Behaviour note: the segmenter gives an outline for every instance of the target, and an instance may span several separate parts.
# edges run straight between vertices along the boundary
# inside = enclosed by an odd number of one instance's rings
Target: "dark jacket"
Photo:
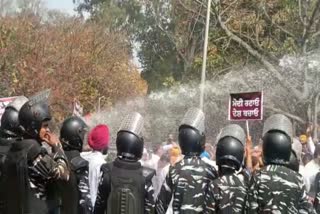
[[[60,147],[53,148],[53,153],[51,157],[41,146],[37,141],[29,139],[22,140],[18,138],[12,145],[8,153],[4,166],[4,173],[5,179],[4,184],[7,192],[6,199],[6,213],[25,214],[25,213],[38,214],[47,213],[48,208],[46,203],[47,197],[46,187],[50,181],[63,179],[64,180],[68,180],[69,174],[66,158],[63,151]]]

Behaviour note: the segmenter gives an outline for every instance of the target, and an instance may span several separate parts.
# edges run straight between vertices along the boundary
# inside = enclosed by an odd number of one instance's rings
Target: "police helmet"
[[[60,132],[60,139],[62,143],[64,150],[77,150],[80,152],[82,151],[83,143],[86,132],[87,133],[88,129],[87,125],[85,123],[81,118],[77,117],[70,117],[65,120],[62,125]]]
[[[19,126],[20,126],[18,117],[21,107],[29,100],[24,96],[20,96],[16,98],[10,103],[8,105],[5,109],[5,110],[1,118],[1,130],[6,134],[12,136],[16,136],[20,134],[21,134],[21,130]]]
[[[44,101],[38,102],[28,101],[28,102],[24,104],[19,112],[19,122],[24,132],[24,134],[28,135],[28,136],[36,139],[39,137],[39,133],[43,122],[45,121],[49,121],[51,120],[51,116],[49,108],[48,103]]]
[[[288,164],[290,158],[292,138],[292,124],[290,120],[285,116],[281,114],[276,114],[271,116],[265,121],[263,129],[263,155],[264,161],[266,165],[271,164],[277,164],[284,165]]]
[[[190,108],[184,116],[184,117],[179,128],[179,133],[178,138],[180,147],[183,155],[190,156],[200,156],[201,154],[204,150],[205,145],[204,122],[205,117],[204,114],[201,109],[195,108]]]
[[[121,157],[122,158],[130,160],[137,160],[141,159],[143,152],[144,145],[144,141],[142,136],[142,132],[144,121],[143,117],[137,112],[133,112],[135,113],[129,114],[124,118],[124,119],[117,134],[116,143],[117,151],[117,155]]]
[[[227,136],[221,139],[220,139],[218,143],[217,142],[216,155],[217,166],[226,165],[230,165],[230,164],[235,167],[235,170],[239,170],[242,164],[244,156],[244,147],[242,143],[237,139],[233,137],[229,136]]]

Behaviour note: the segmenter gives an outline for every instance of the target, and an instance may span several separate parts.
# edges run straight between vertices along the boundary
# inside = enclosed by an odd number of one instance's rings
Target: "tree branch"
[[[318,36],[320,35],[320,31],[318,31],[312,35],[311,38],[313,39]]]
[[[237,35],[239,33],[232,31],[232,33],[238,36],[239,36],[240,39],[244,38],[248,40],[252,42],[251,43],[250,45],[255,49],[256,49],[267,56],[268,58],[274,62],[278,62],[280,60],[277,57],[266,51],[261,47],[262,46],[258,44],[258,41],[256,41],[252,38],[249,36],[245,34]],[[226,22],[223,23],[226,24]]]
[[[265,108],[270,110],[276,113],[280,113],[294,120],[303,124],[307,124],[305,123],[307,122],[300,117],[292,114],[288,112],[286,112],[282,110],[269,105],[267,105],[263,107],[265,107]]]
[[[266,10],[265,6],[262,6],[263,14],[266,18],[271,24],[272,25],[276,27],[286,34],[295,39],[296,41],[296,36],[292,33],[290,32],[286,29],[275,23],[269,15]]]
[[[303,15],[302,12],[302,4],[301,0],[298,1],[299,7],[299,15],[301,23],[305,26],[306,26],[306,20],[305,22],[306,17],[306,13],[305,10]]]
[[[313,11],[310,19],[309,22],[305,28],[303,33],[302,40],[302,44],[303,50],[306,50],[306,45],[308,37],[310,33],[311,28],[315,20],[317,14],[320,8],[320,0],[318,0],[316,3],[315,7]]]
[[[186,10],[189,12],[194,13],[192,14],[197,14],[198,12],[194,10],[191,9],[185,5],[182,1],[183,0],[179,0],[179,4]],[[200,14],[202,18],[206,18],[204,15]]]
[[[239,1],[237,0],[236,0],[232,2],[226,7],[227,8],[223,10],[220,14],[221,16],[232,6]]]
[[[296,89],[290,86],[280,73],[275,67],[275,66],[270,63],[264,56],[254,49],[247,43],[244,41],[239,37],[230,31],[228,28],[221,19],[220,15],[217,15],[217,18],[219,23],[221,27],[230,38],[234,41],[238,43],[243,47],[253,56],[259,60],[268,70],[272,72],[275,77],[284,85],[294,93],[294,94],[297,98],[301,98],[302,97],[302,93]]]

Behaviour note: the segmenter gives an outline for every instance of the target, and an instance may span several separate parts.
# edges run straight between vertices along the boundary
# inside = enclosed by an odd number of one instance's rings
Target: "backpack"
[[[33,192],[30,187],[29,181],[28,170],[28,158],[31,150],[35,150],[35,153],[40,150],[40,146],[35,142],[31,140],[23,140],[15,142],[9,151],[6,158],[4,166],[4,179],[5,191],[7,191],[6,200],[6,209],[5,207],[7,213],[24,214],[44,214],[48,213],[47,208],[45,202],[35,197]]]
[[[144,189],[145,179],[143,175],[141,167],[132,169],[129,168],[132,163],[128,163],[128,165],[124,162],[118,162],[111,165],[110,176],[110,182],[111,190],[108,199],[107,214],[144,214]]]

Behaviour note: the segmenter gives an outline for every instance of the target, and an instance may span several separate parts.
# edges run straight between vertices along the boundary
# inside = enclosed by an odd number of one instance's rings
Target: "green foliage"
[[[101,17],[106,16],[105,21],[111,21],[118,28],[127,30],[132,43],[139,46],[138,54],[143,70],[142,74],[149,84],[149,91],[170,87],[167,80],[184,83],[190,81],[197,81],[200,77],[200,72],[202,64],[202,52],[207,1],[179,0],[85,0],[79,4],[79,12],[84,8],[93,14],[92,19],[97,20]],[[300,8],[298,1],[286,0],[257,0],[251,1],[243,0],[235,1],[227,0],[212,4],[212,12],[210,29],[207,71],[207,77],[211,78],[220,75],[220,71],[226,70],[230,67],[252,64],[259,64],[260,60],[256,58],[249,52],[247,47],[231,39],[219,23],[218,16],[224,22],[229,31],[238,37],[252,49],[256,51],[266,60],[273,64],[277,65],[280,58],[286,54],[300,54],[319,47],[320,24],[320,10],[318,6],[318,0],[302,1]]]

